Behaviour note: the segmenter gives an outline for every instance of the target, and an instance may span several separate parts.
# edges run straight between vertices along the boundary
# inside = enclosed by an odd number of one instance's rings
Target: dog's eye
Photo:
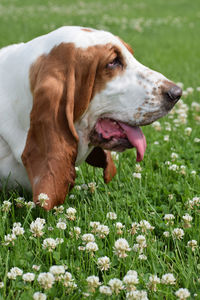
[[[116,57],[115,59],[106,65],[107,68],[112,69],[116,68],[117,67],[122,66],[122,63],[119,57]]]

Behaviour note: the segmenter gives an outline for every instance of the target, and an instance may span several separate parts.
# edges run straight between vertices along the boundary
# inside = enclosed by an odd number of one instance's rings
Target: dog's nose
[[[179,86],[175,85],[171,86],[166,92],[166,94],[168,101],[169,101],[173,103],[176,103],[180,98],[182,94],[182,90]]]

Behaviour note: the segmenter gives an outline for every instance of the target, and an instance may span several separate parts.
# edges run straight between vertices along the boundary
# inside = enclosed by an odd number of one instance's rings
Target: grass
[[[46,294],[48,299],[81,299],[87,296],[90,299],[102,299],[109,297],[100,293],[98,287],[93,293],[88,290],[87,278],[92,275],[99,276],[100,283],[107,285],[110,279],[117,278],[122,280],[129,270],[137,270],[139,281],[136,290],[146,290],[150,299],[177,299],[175,292],[180,288],[187,288],[191,295],[189,299],[200,299],[200,259],[199,255],[200,233],[199,227],[200,217],[199,211],[200,203],[192,206],[187,201],[200,196],[200,178],[199,143],[194,138],[200,138],[198,106],[194,107],[193,102],[200,103],[200,92],[195,89],[200,85],[199,49],[200,23],[199,0],[192,0],[166,1],[158,0],[128,1],[76,1],[70,2],[62,0],[57,1],[1,0],[0,9],[1,46],[28,40],[63,25],[80,25],[106,29],[116,34],[131,44],[139,61],[160,72],[176,82],[183,82],[185,91],[189,86],[195,90],[183,97],[183,102],[177,105],[174,114],[170,114],[160,121],[161,128],[148,126],[143,129],[146,136],[148,145],[144,160],[141,164],[142,171],[136,171],[134,150],[126,151],[115,160],[119,172],[109,185],[103,184],[102,171],[83,164],[77,171],[76,186],[66,200],[63,212],[55,215],[55,211],[46,212],[39,208],[32,209],[23,203],[19,204],[16,200],[19,196],[24,196],[26,202],[31,201],[31,195],[19,190],[9,191],[5,187],[0,195],[1,201],[0,215],[1,219],[0,234],[1,239],[0,256],[0,280],[5,284],[0,290],[0,299],[32,299],[34,293],[40,291]],[[43,289],[37,280],[40,273],[47,272],[52,265],[66,265],[77,287],[71,290],[61,282],[56,282],[50,289]],[[93,256],[86,251],[79,250],[78,246],[83,246],[82,235],[92,231],[90,221],[97,221],[109,227],[110,232],[104,239],[95,234],[95,240],[99,248]],[[114,252],[113,248],[116,240],[122,237],[128,241],[130,248],[136,243],[137,235],[145,235],[147,246],[143,250],[146,260],[139,259],[139,252],[127,251],[127,257],[119,258]],[[156,292],[149,288],[149,276],[156,273],[159,278],[168,273],[173,273],[176,280],[174,285],[159,283]],[[36,276],[33,283],[25,283],[20,275],[14,280],[8,278],[8,273],[12,267],[19,267],[24,273],[33,272]],[[14,222],[20,222],[25,234],[17,236],[13,244],[5,245],[5,235],[11,233]],[[45,219],[44,234],[40,237],[34,237],[30,230],[30,225],[37,217]],[[43,241],[49,237],[64,239],[51,253],[42,247]],[[144,233],[140,225],[136,234],[130,234],[133,221],[138,223],[142,220],[146,220],[155,228]],[[110,259],[110,268],[106,271],[101,271],[97,266],[97,258],[107,255]],[[77,210],[75,221],[68,220],[65,210],[72,206]],[[71,237],[69,233],[76,225],[82,230],[78,239]],[[184,229],[184,236],[179,239],[172,236],[174,228]],[[114,292],[110,299],[125,299],[127,291],[124,289],[117,296]],[[174,214],[173,224],[167,225],[163,218],[167,214]],[[192,216],[191,227],[184,223],[183,216],[187,213]],[[56,225],[60,218],[68,225],[65,230],[58,229]],[[124,226],[121,234],[117,234],[115,222],[121,222]],[[117,220],[110,220],[105,216],[111,211],[117,214]],[[197,240],[197,246],[194,251],[187,245],[190,240]],[[11,208],[6,212],[4,200],[11,202]],[[182,123],[180,109],[186,113],[186,121]],[[97,183],[94,191],[87,187],[90,182]],[[177,166],[175,171],[171,170],[166,161]],[[193,128],[190,136],[185,133],[186,127]],[[133,176],[134,172],[141,173],[141,180]],[[33,270],[32,265],[41,266],[39,271]],[[171,156],[173,152],[179,155],[174,161]],[[169,231],[169,238],[163,235],[164,231]],[[169,135],[169,141],[164,141],[165,135]],[[191,172],[196,170],[196,175]]]

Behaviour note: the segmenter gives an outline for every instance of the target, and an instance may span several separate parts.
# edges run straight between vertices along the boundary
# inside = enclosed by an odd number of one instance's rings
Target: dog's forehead
[[[42,37],[47,40],[47,44],[48,44],[48,40],[51,45],[56,46],[60,44],[61,43],[72,43],[78,48],[86,49],[92,46],[101,45],[111,44],[119,47],[123,55],[126,57],[132,56],[132,50],[123,40],[109,32],[101,30],[91,29],[93,28],[87,28],[75,26],[64,26]]]

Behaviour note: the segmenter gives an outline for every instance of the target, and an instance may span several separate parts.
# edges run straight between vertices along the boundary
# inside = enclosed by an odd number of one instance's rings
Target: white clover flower
[[[60,274],[60,278],[62,279],[63,283],[64,286],[69,288],[69,287],[71,288],[73,286],[72,283],[76,284],[72,281],[74,281],[72,278],[72,274],[69,272],[64,272],[64,274]],[[74,287],[75,289],[75,284]]]
[[[0,282],[0,288],[3,288],[4,286],[4,282]]]
[[[159,142],[158,141],[154,141],[155,146],[156,145],[159,145]]]
[[[192,131],[192,128],[190,127],[186,127],[184,131],[184,133],[188,136],[190,136]]]
[[[65,274],[63,275],[61,275],[62,281],[63,279],[63,284],[67,289],[68,292],[70,292],[74,289],[78,287],[77,286],[75,283],[73,277],[72,279],[72,274],[69,272],[65,272]]]
[[[135,244],[134,244],[132,249],[133,249],[134,252],[139,252],[140,250],[141,249],[139,244],[137,243]]]
[[[200,103],[196,102],[192,102],[191,107],[193,109],[198,112],[199,110],[200,112]]]
[[[59,206],[57,207],[58,206],[54,207],[55,213],[54,211],[54,215],[58,215],[63,213],[64,211],[64,206],[62,205]]]
[[[184,233],[183,229],[179,228],[175,228],[174,230],[173,228],[172,234],[173,238],[177,238],[175,239],[181,240],[183,238],[184,234]]]
[[[174,223],[174,221],[173,221],[175,218],[176,217],[172,214],[165,214],[163,218],[164,220],[165,222],[166,220],[166,225],[173,225]]]
[[[10,244],[14,245],[14,242],[16,239],[17,238],[15,234],[8,234],[4,236],[4,240],[3,245],[7,245],[6,246]]]
[[[161,129],[161,125],[159,121],[156,121],[152,123],[152,127],[157,131],[161,131],[162,127]]]
[[[136,173],[140,173],[142,170],[142,168],[140,164],[138,162],[135,166],[135,169]]]
[[[168,197],[169,200],[173,200],[174,196],[173,194],[169,194]]]
[[[24,197],[18,197],[14,199],[16,203],[16,206],[20,208],[24,206],[25,205],[25,201]]]
[[[55,240],[57,244],[58,245],[63,243],[64,241],[64,239],[62,238],[56,238]]]
[[[36,300],[46,300],[47,298],[46,294],[39,292],[35,292],[33,296],[33,299]]]
[[[188,92],[187,91],[183,91],[182,93],[182,97],[186,98],[188,96]]]
[[[86,249],[86,247],[84,246],[79,246],[78,249],[80,251],[85,251]]]
[[[92,231],[94,234],[97,233],[97,229],[100,224],[100,222],[90,222],[90,227],[92,227]]]
[[[30,226],[30,230],[32,233],[34,237],[39,237],[43,235],[45,233],[43,232],[44,226],[46,222],[44,219],[38,218],[36,220],[31,222]]]
[[[175,164],[171,164],[173,165],[170,165],[168,169],[172,171],[178,171],[179,170],[179,166]]]
[[[147,260],[147,256],[143,254],[141,254],[137,257],[141,260]]]
[[[195,176],[197,172],[194,170],[192,172],[191,170],[191,175]]]
[[[169,231],[165,231],[164,233],[163,231],[163,235],[168,238],[170,235]]]
[[[200,143],[200,138],[196,138],[198,137],[194,138],[194,142],[196,143]]]
[[[88,182],[88,186],[89,188],[91,193],[95,193],[94,192],[97,187],[96,182],[90,182],[89,184]]]
[[[101,238],[105,238],[109,233],[109,227],[106,225],[101,224],[99,225],[98,226],[96,230],[97,235]]]
[[[142,290],[134,290],[136,291],[131,291],[126,294],[126,299],[131,300],[148,300],[147,293],[146,291]]]
[[[58,222],[56,225],[56,226],[58,229],[65,230],[67,226],[65,222]]]
[[[99,291],[100,293],[106,295],[111,296],[112,295],[112,291],[110,287],[108,286],[102,285],[101,287],[100,285]]]
[[[21,276],[23,273],[23,272],[20,268],[16,267],[14,267],[10,269],[10,272],[8,272],[7,276],[10,280],[11,279],[15,280],[17,276]]]
[[[149,280],[148,286],[150,290],[153,290],[151,291],[156,292],[157,290],[157,284],[160,284],[161,280],[160,279],[157,275],[150,275]]]
[[[165,165],[166,165],[170,166],[171,164],[171,162],[169,161],[165,161]]]
[[[138,235],[136,238],[137,243],[140,245],[145,245],[146,243],[146,239],[144,235]]]
[[[168,274],[164,274],[161,279],[161,283],[164,284],[174,285],[176,282],[176,280],[173,274],[171,273],[166,273]]]
[[[79,227],[73,227],[73,229],[71,229],[69,233],[72,238],[74,238],[78,239],[81,233],[81,228]]]
[[[33,265],[32,268],[34,270],[39,271],[41,266],[39,265]]]
[[[51,238],[47,238],[43,240],[43,244],[42,245],[43,249],[45,249],[50,252],[51,252],[55,249],[58,244],[59,243],[55,240],[57,239]]]
[[[55,281],[55,277],[49,272],[45,273],[40,273],[37,279],[38,283],[43,287],[41,288],[47,289],[51,288],[53,285]]]
[[[24,229],[25,228],[21,227],[21,223],[14,223],[13,225],[12,234],[17,235],[15,236],[22,235],[24,234]]]
[[[184,84],[182,82],[177,82],[176,85],[180,87],[182,90],[184,86]]]
[[[117,217],[116,213],[112,212],[108,212],[106,216],[108,219],[113,220],[117,219]]]
[[[55,276],[55,280],[57,280],[59,275],[64,274],[65,272],[65,267],[62,265],[54,265],[50,267],[49,272]]]
[[[171,124],[168,122],[163,123],[165,124],[165,130],[167,131],[171,131]]]
[[[33,273],[29,273],[31,272],[23,274],[22,278],[24,281],[25,282],[30,282],[34,281],[35,277],[35,274]]]
[[[25,204],[28,209],[32,209],[36,207],[36,205],[33,201],[29,201],[25,203]]]
[[[89,276],[89,278],[88,276],[86,280],[87,282],[89,291],[92,292],[92,293],[96,291],[96,287],[97,289],[101,283],[99,280],[99,277],[97,276]]]
[[[145,220],[141,220],[139,224],[139,226],[141,229],[141,231],[145,233],[146,232],[148,231],[146,230],[150,230],[150,231],[154,229],[156,227],[151,226],[151,224],[149,222]]]
[[[108,284],[110,287],[112,291],[113,292],[114,292],[117,296],[124,287],[123,288],[123,284],[122,281],[116,278],[112,278],[114,279],[110,279],[108,283]]]
[[[164,141],[168,142],[169,140],[169,135],[165,135],[163,139],[164,139]]]
[[[131,226],[130,232],[133,236],[134,235],[137,233],[139,226],[140,225],[136,222],[133,222]]]
[[[84,234],[82,237],[83,242],[87,243],[92,242],[96,241],[95,240],[95,238],[93,234],[89,233],[88,234]]]
[[[80,191],[81,190],[81,186],[80,185],[76,185],[75,188],[76,190]]]
[[[98,245],[94,242],[90,242],[86,244],[85,250],[89,252],[91,252],[92,256],[94,253],[94,252],[98,251]]]
[[[187,212],[182,218],[184,222],[184,226],[183,224],[184,228],[190,228],[191,226],[190,222],[191,222],[193,218],[194,217],[190,216]]]
[[[197,241],[195,240],[190,240],[189,242],[188,240],[187,246],[190,247],[191,247],[192,251],[196,251],[195,250],[197,247]]]
[[[123,281],[123,282],[126,286],[126,289],[127,291],[136,290],[135,284],[136,286],[139,283],[138,276],[137,272],[133,270],[131,270],[124,276]]]
[[[113,151],[111,151],[112,158],[115,160],[119,160],[119,154],[117,152]]]
[[[141,179],[141,173],[137,173],[135,172],[132,174],[134,178]]]
[[[4,201],[3,202],[3,203],[1,207],[1,210],[4,212],[9,212],[10,209],[12,204],[10,201],[6,200]]]
[[[117,231],[117,234],[120,235],[123,233],[123,230],[122,230],[125,226],[120,222],[118,222],[114,224],[115,227]]]
[[[75,208],[69,207],[66,211],[66,217],[70,220],[74,221],[76,218],[75,213],[76,215],[76,211],[77,212]]]
[[[73,194],[72,193],[69,197],[69,199],[75,199],[75,195]],[[76,187],[75,188],[76,190]]]
[[[133,270],[129,270],[126,275],[131,275],[138,276],[138,275],[137,271]]]
[[[188,289],[184,288],[181,288],[175,292],[175,294],[180,300],[184,300],[188,298],[189,296],[190,298],[190,293]]]
[[[81,189],[86,190],[88,190],[88,185],[86,184],[82,184],[81,187]]]
[[[200,205],[200,197],[195,197],[191,200],[188,200],[187,204],[192,210],[194,207],[195,206],[199,207]]]
[[[184,175],[186,175],[186,166],[182,165],[180,167],[180,173]]]
[[[41,207],[45,207],[44,206],[48,204],[46,203],[50,200],[49,199],[48,195],[44,193],[40,193],[38,197],[38,201]]]
[[[105,271],[109,269],[110,267],[110,258],[106,256],[98,258],[97,263],[98,267],[101,271]]]
[[[121,238],[116,241],[115,242],[114,248],[114,252],[119,258],[123,258],[127,257],[127,253],[126,252],[131,250],[128,243],[126,239],[122,238]]]
[[[189,87],[185,90],[189,93],[193,93],[194,92],[194,88],[193,87]]]

